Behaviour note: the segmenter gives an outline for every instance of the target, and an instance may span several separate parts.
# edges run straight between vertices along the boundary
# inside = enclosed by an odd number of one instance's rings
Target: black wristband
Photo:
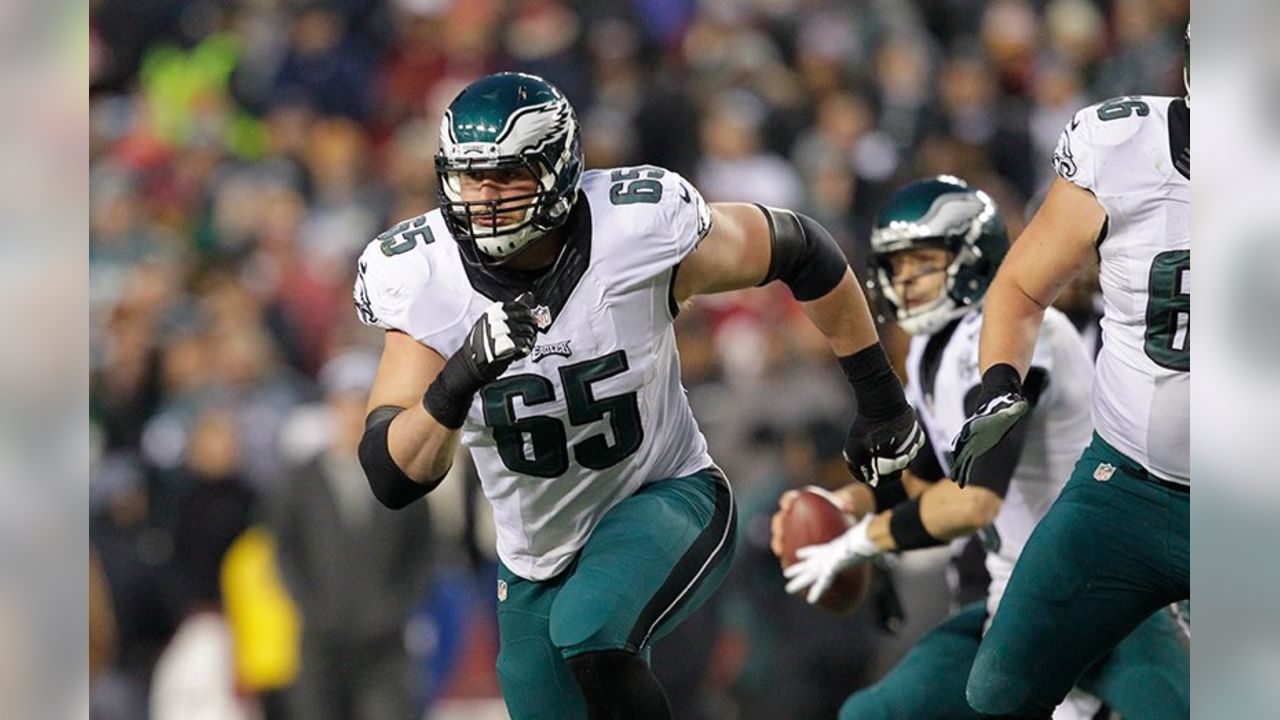
[[[480,387],[459,351],[449,359],[423,396],[423,405],[427,412],[443,426],[453,430],[459,429],[464,422],[475,395]]]
[[[987,369],[982,376],[982,391],[984,396],[990,398],[1009,393],[1022,394],[1022,379],[1016,368],[1006,363],[999,363]]]
[[[894,507],[890,518],[889,529],[898,551],[904,551],[945,545],[946,541],[941,540],[931,535],[924,527],[920,513],[920,504],[918,498],[906,502]]]
[[[854,391],[858,414],[872,422],[886,421],[897,417],[909,409],[901,382],[894,372],[882,347],[878,342],[849,356],[839,357],[839,363]]]

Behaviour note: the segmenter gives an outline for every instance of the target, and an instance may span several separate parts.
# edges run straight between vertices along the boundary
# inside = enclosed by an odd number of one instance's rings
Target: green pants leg
[[[965,685],[981,639],[985,615],[985,600],[970,604],[959,610],[930,632],[908,652],[890,674],[874,685],[859,691],[846,700],[839,713],[839,720],[969,720],[981,717],[965,702]]]
[[[498,607],[500,645],[497,673],[512,720],[574,720],[587,718],[584,701],[566,659],[591,651],[621,649],[647,656],[652,643],[679,624],[718,588],[729,568],[734,548],[735,515],[729,486],[718,470],[711,469],[681,478],[673,478],[651,483],[610,510],[601,520],[571,566],[562,575],[537,583],[518,577],[502,566],[498,573],[506,592]]]
[[[1088,670],[1078,683],[1079,687],[1101,698],[1126,720],[1158,720],[1190,717],[1190,678],[1189,649],[1186,638],[1168,609],[1157,611],[1127,637],[1101,662]]]
[[[967,720],[981,717],[965,701],[966,682],[980,644],[985,616],[984,601],[967,605],[927,634],[882,681],[851,696],[841,708],[839,720]],[[1127,720],[1189,717],[1189,656],[1184,637],[1168,612],[1159,610],[1116,647],[1103,661],[1086,672],[1077,686],[1100,698]]]
[[[1160,608],[1189,596],[1189,493],[1158,484],[1145,476],[1143,469],[1096,437],[1083,454],[1062,494],[1034,531],[1020,557],[993,622],[977,654],[967,687],[968,704],[983,714],[1048,717],[1088,667],[1097,662]],[[1176,707],[1159,717],[1179,717]]]

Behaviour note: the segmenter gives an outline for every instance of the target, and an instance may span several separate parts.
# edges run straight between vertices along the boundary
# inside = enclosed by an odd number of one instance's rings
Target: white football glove
[[[796,551],[797,561],[783,570],[784,577],[788,580],[785,590],[789,594],[798,594],[808,589],[806,600],[809,604],[816,604],[831,586],[836,576],[845,569],[875,558],[882,553],[868,535],[869,526],[876,513],[867,513],[860,521],[840,536],[826,543],[803,547]]]

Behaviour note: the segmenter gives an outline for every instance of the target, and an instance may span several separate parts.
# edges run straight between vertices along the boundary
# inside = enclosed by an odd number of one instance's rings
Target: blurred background
[[[560,87],[578,110],[589,168],[652,163],[683,173],[712,201],[753,201],[805,211],[832,231],[859,273],[876,206],[901,182],[940,172],[959,175],[996,198],[1015,237],[1052,177],[1051,154],[1063,125],[1082,106],[1121,94],[1180,94],[1187,0],[603,0],[92,0],[89,27],[90,701],[93,718],[504,718],[493,667],[497,647],[491,517],[467,461],[425,502],[394,514],[375,502],[354,456],[382,333],[360,326],[350,302],[357,253],[383,228],[434,207],[433,156],[441,111],[461,88],[484,73],[513,69],[540,74]],[[903,562],[893,572],[901,613],[885,591],[853,618],[829,617],[787,596],[768,542],[768,516],[784,488],[813,483],[835,488],[848,480],[838,455],[852,410],[850,394],[829,352],[783,288],[702,298],[677,324],[684,382],[713,454],[737,489],[742,537],[734,571],[715,600],[655,648],[655,662],[680,719],[831,718],[846,695],[881,676],[950,606],[946,575],[963,576],[945,550]],[[1093,338],[1097,292],[1086,278],[1062,298],[1062,308]],[[888,326],[883,331],[899,362],[906,340]]]

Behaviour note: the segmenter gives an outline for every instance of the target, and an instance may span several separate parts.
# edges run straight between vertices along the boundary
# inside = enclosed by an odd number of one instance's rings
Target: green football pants
[[[966,687],[969,704],[983,714],[1047,717],[1088,669],[1159,609],[1189,597],[1189,492],[1153,481],[1140,466],[1094,435],[1059,498],[1034,530],[1019,559],[992,624],[979,649]],[[1143,717],[1187,717],[1183,714],[1148,714]]]
[[[970,707],[965,698],[966,683],[980,644],[986,615],[985,601],[976,602],[962,608],[925,636],[882,681],[853,694],[840,709],[839,720],[978,720],[982,716]],[[1161,610],[1151,616],[1099,663],[1085,673],[1078,686],[1096,695],[1127,720],[1163,718],[1184,718],[1189,716],[1189,656],[1176,623],[1168,612]]]
[[[623,649],[647,657],[652,643],[676,627],[718,588],[728,571],[734,550],[736,517],[730,487],[718,469],[710,468],[686,477],[665,479],[646,486],[619,503],[603,517],[570,567],[552,580],[536,582],[517,577],[504,566],[499,567],[500,598],[498,613],[500,647],[497,668],[504,699],[513,720],[586,720],[585,702],[566,660],[586,652]]]

